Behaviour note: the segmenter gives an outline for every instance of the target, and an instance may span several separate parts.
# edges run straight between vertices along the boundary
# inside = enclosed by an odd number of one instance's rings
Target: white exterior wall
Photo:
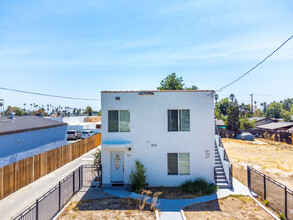
[[[154,92],[154,95],[146,95],[142,96],[136,93],[102,93],[101,97],[102,105],[102,143],[111,141],[115,142],[124,141],[128,141],[132,143],[132,150],[122,149],[124,152],[124,164],[125,168],[124,177],[124,182],[128,183],[131,168],[134,168],[136,159],[140,160],[147,169],[147,182],[152,186],[175,186],[179,185],[186,180],[193,179],[200,177],[205,179],[209,182],[213,182],[214,178],[214,113],[213,92]],[[171,109],[190,109],[190,132],[168,132],[168,121],[167,112]],[[177,153],[190,153],[190,175],[168,175],[167,162],[167,153]],[[130,132],[108,132],[108,110],[130,110]],[[103,184],[111,184],[111,178],[110,153],[112,149],[105,149],[102,144]],[[209,158],[206,158],[206,149],[210,153]],[[120,97],[119,101],[114,100],[116,96]],[[158,147],[152,147],[151,144],[156,144]]]

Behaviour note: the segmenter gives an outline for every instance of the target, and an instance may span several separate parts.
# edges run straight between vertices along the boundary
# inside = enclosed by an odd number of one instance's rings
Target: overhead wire
[[[276,52],[280,49],[289,41],[293,38],[293,35],[290,37],[277,48],[270,54],[267,56],[261,61],[253,67],[248,71],[233,81],[224,86],[214,92],[220,92],[224,89],[233,84],[251,72],[255,69],[260,65],[263,63],[269,58]]]
[[[80,98],[64,96],[54,95],[42,93],[33,92],[21,90],[8,88],[0,87],[1,90],[11,91],[16,92],[29,94],[43,96],[58,98],[69,99],[74,100],[91,101],[99,101],[99,99]]]

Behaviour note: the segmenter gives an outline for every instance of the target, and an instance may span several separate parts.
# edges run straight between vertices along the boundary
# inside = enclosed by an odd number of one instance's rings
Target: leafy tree
[[[190,86],[192,87],[185,87],[185,90],[198,90],[198,87],[194,85]]]
[[[131,172],[129,178],[131,184],[131,188],[134,192],[139,193],[145,188],[147,184],[146,183],[146,177],[147,177],[146,173],[147,171],[142,163],[138,160],[136,160],[135,163],[135,170],[134,172],[131,168]]]
[[[88,114],[88,116],[92,116],[93,111],[91,107],[89,106],[87,106],[84,112],[84,114]]]
[[[252,117],[251,109],[250,105],[249,105],[242,103],[243,104],[239,105],[240,114],[243,116],[245,115],[250,118],[251,117]]]
[[[161,81],[160,85],[162,86],[156,88],[159,90],[183,90],[183,87],[184,85],[182,77],[176,77],[176,75],[177,74],[173,73],[169,75],[165,78],[165,79]]]
[[[284,110],[289,111],[290,111],[290,108],[293,104],[293,98],[290,99],[289,97],[288,99],[286,99],[282,102],[282,106]]]
[[[228,109],[231,102],[228,98],[225,98],[220,101],[216,103],[215,107],[215,111],[216,111],[220,114],[218,115],[222,115],[226,116],[227,114]],[[221,118],[216,117],[219,119]]]
[[[244,130],[254,128],[255,126],[255,120],[251,121],[249,119],[246,114],[244,117],[243,115],[240,119],[240,130]]]
[[[239,109],[238,104],[236,98],[229,106],[227,113],[228,117],[227,118],[226,126],[227,130],[229,130],[234,131],[235,135],[239,131],[240,127],[239,114]]]
[[[290,111],[282,110],[281,114],[281,118],[285,121],[288,122],[292,121],[293,113],[293,112]]]
[[[282,108],[282,104],[277,102],[272,102],[274,103],[271,103],[267,109],[266,113],[266,117],[275,118],[280,118],[281,116]]]

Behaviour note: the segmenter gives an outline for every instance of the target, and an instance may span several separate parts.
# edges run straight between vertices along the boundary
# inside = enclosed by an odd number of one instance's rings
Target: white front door
[[[124,182],[124,152],[122,151],[112,151],[111,154],[111,181],[114,182]]]

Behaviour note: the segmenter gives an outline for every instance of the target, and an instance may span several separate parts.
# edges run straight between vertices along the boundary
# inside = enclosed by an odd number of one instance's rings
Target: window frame
[[[189,176],[191,175],[190,168],[191,167],[190,164],[190,152],[167,152],[167,175],[170,176]],[[189,174],[180,174],[180,154],[189,154]],[[169,174],[168,169],[169,171],[168,161],[169,163],[168,158],[168,154],[177,154],[177,174]]]
[[[108,133],[126,133],[130,132],[131,128],[130,130],[130,116],[129,118],[129,131],[120,131],[120,111],[127,111],[129,112],[129,116],[130,114],[130,110],[126,110],[122,109],[123,110],[108,110]],[[118,131],[109,131],[109,111],[118,111]]]
[[[168,109],[167,112],[167,128],[168,132],[190,132],[190,109],[184,108],[182,109]],[[182,129],[180,115],[180,111],[182,111],[183,110],[188,110],[189,112],[189,130],[187,131],[183,131]],[[169,130],[169,111],[177,111],[177,130],[175,131]],[[181,126],[181,131],[180,129]]]

